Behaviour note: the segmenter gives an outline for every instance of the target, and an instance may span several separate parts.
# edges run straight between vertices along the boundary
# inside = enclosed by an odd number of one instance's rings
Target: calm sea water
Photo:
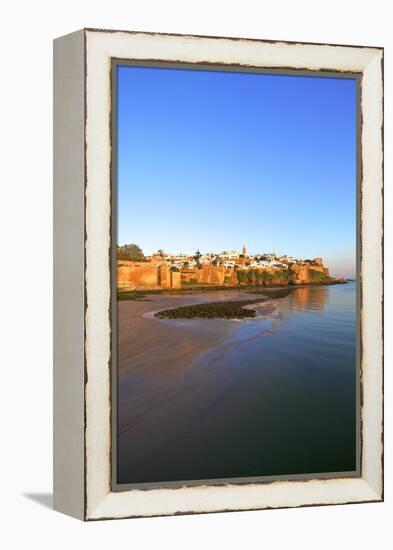
[[[231,338],[213,349],[199,355],[189,370],[196,373],[193,380],[191,373],[188,385],[193,385],[194,391],[189,400],[180,401],[175,413],[180,420],[174,436],[162,440],[156,452],[146,455],[140,463],[131,464],[132,477],[123,476],[124,481],[135,482],[169,481],[342,472],[350,472],[356,469],[357,431],[356,300],[356,284],[314,287],[295,289],[285,298],[278,301],[278,308],[272,317],[238,322]],[[198,394],[204,406],[198,407]]]

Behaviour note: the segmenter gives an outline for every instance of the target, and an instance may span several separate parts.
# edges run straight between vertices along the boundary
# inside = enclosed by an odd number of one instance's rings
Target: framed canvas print
[[[57,510],[84,520],[89,520],[382,501],[383,493],[383,48],[84,29],[54,41],[54,254],[55,262],[54,399],[54,505]]]

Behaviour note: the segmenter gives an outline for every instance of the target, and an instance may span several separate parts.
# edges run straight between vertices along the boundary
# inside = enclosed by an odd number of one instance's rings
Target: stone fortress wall
[[[209,285],[216,286],[240,286],[234,267],[213,266],[209,264],[197,269],[184,269],[180,271],[172,271],[170,264],[164,261],[159,262],[155,260],[148,262],[142,262],[126,260],[118,260],[117,281],[118,289],[178,289],[185,287]],[[297,264],[290,267],[292,278],[292,284],[305,284],[315,282],[319,279],[316,274],[321,274],[323,279],[329,278],[329,270],[323,266],[322,258],[314,258],[313,265],[305,264]],[[271,284],[285,284],[280,270],[273,268],[257,268],[269,273],[271,277]]]
[[[175,288],[181,288],[181,273],[171,271],[170,266],[164,263],[159,264],[148,262],[141,262],[126,260],[119,260],[117,271],[117,283],[119,288],[142,289]]]

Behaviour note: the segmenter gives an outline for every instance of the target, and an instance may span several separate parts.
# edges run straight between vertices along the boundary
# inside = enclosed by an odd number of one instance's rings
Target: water
[[[356,431],[357,427],[356,306],[356,284],[297,288],[286,297],[276,302],[278,306],[273,315],[235,323],[231,336],[214,348],[200,354],[184,372],[175,398],[161,410],[161,426],[150,432],[151,445],[146,445],[144,452],[129,445],[127,451],[119,445],[119,481],[124,483],[231,478],[346,472],[356,471],[357,447]],[[187,323],[205,323],[209,321],[199,320]],[[224,323],[229,321],[210,321]]]

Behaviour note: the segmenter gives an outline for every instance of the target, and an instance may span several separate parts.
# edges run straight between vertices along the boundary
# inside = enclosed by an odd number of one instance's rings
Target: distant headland
[[[328,267],[324,266],[322,258],[306,259],[277,254],[274,252],[249,255],[245,246],[239,251],[223,251],[219,253],[212,252],[202,253],[198,250],[193,254],[182,253],[170,254],[160,250],[150,256],[146,256],[138,245],[131,244],[117,247],[117,284],[119,292],[136,291],[182,290],[187,291],[213,288],[268,287],[292,285],[345,283],[346,279],[337,279],[330,276]]]

